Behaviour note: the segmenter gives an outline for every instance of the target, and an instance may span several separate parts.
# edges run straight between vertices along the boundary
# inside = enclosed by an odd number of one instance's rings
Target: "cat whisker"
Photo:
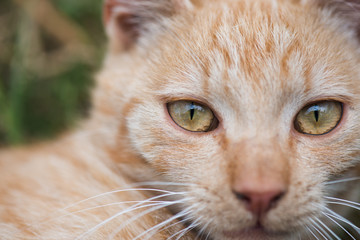
[[[326,203],[331,204],[345,206],[355,209],[360,211],[360,207],[355,206],[351,204],[338,201],[326,201]]]
[[[212,231],[209,231],[205,239],[206,240],[208,240],[210,236],[211,232]]]
[[[333,222],[339,227],[346,233],[354,240],[356,240],[355,237],[340,224],[335,220],[333,218],[326,214],[323,213],[325,212],[322,212],[324,215],[325,216]]]
[[[132,187],[150,186],[196,186],[196,184],[188,183],[184,183],[170,182],[152,181],[149,181],[145,182],[139,182],[131,184],[128,185]]]
[[[109,239],[113,239],[122,229],[130,223],[143,216],[147,214],[162,208],[172,205],[180,203],[183,203],[183,201],[191,200],[189,199],[182,199],[182,200],[171,202],[172,203],[165,205],[167,206],[162,206],[156,207],[156,206],[145,211],[139,214],[132,217],[125,222],[120,225],[113,233],[113,234],[109,236]],[[137,236],[136,239],[138,238]]]
[[[103,226],[111,221],[117,217],[132,211],[138,210],[143,208],[154,207],[150,209],[152,209],[156,208],[154,211],[157,209],[163,208],[164,207],[172,205],[170,204],[160,204],[156,203],[158,204],[150,204],[141,206],[133,207],[130,208],[120,212],[106,219],[100,223],[90,229],[76,238],[76,240],[81,239],[94,232],[99,228]]]
[[[359,235],[360,233],[360,228],[353,224],[352,222],[338,214],[330,209],[326,207],[327,208],[325,208],[327,212],[323,212],[324,215],[335,218],[336,219],[347,224],[353,228]]]
[[[348,203],[352,205],[359,206],[360,206],[360,203],[355,202],[348,200],[339,198],[331,197],[324,197],[327,199],[336,201]]]
[[[317,222],[321,224],[326,230],[338,240],[341,240],[338,235],[333,232],[325,223],[318,218],[315,218]]]
[[[198,208],[195,206],[191,206],[180,212],[171,218],[149,229],[143,233],[138,236],[134,239],[133,240],[137,239],[142,236],[143,236],[147,233],[153,230],[159,229],[163,227],[165,225],[175,220],[184,216],[189,215],[189,213],[191,213],[194,208]],[[163,231],[171,227],[181,223],[186,222],[192,219],[192,218],[193,217],[189,216],[188,217],[180,221],[174,223],[170,225],[163,229],[161,230]],[[151,238],[155,233],[153,233],[145,238],[144,240],[147,240]],[[183,232],[185,233],[180,236],[182,236],[186,234],[186,232]],[[205,209],[203,208],[199,210],[198,211]],[[175,234],[174,236],[171,237],[175,237]],[[180,232],[177,233],[180,234]]]
[[[95,226],[89,230],[82,234],[78,237],[75,239],[79,239],[97,230],[97,229],[121,215],[140,209],[150,207],[158,207],[158,209],[169,206],[177,203],[182,202],[182,200],[165,203],[157,203],[140,206],[143,204],[149,201],[159,198],[161,197],[160,196],[156,196],[149,199],[145,200],[140,203],[136,204],[132,206],[131,207],[119,212],[100,223]],[[161,196],[162,197],[171,196],[175,194],[165,194]],[[157,210],[157,209],[152,210],[154,211]]]
[[[182,230],[184,232],[180,234],[176,239],[177,240],[181,239],[181,237],[185,235],[187,233],[191,231],[200,225],[201,219],[200,217],[188,227],[186,229]]]
[[[147,230],[132,240],[136,240],[150,232],[154,230],[156,230],[160,229],[167,224],[177,219],[187,215],[192,212],[193,206],[191,206],[178,213],[172,217],[158,224]],[[163,229],[164,230],[183,222],[185,222],[189,219],[184,219],[184,220],[177,222],[174,223]],[[151,234],[145,239],[149,239],[153,234]]]
[[[70,208],[85,202],[91,200],[95,199],[100,197],[109,195],[123,192],[138,191],[145,191],[167,193],[178,193],[176,192],[170,191],[158,189],[150,188],[130,188],[128,189],[123,189],[115,190],[107,192],[93,196],[83,200],[79,201],[68,206],[59,210],[59,211],[64,210],[66,210]],[[181,193],[180,191],[179,193]]]
[[[323,227],[318,224],[315,220],[311,219],[310,218],[311,223],[312,221],[313,227],[315,230],[316,231],[325,239],[327,240],[332,239],[330,235],[325,231]]]
[[[90,211],[96,209],[113,206],[121,205],[125,204],[138,203],[163,203],[167,201],[125,201],[123,202],[119,202],[111,203],[107,204],[99,205],[92,207],[87,208],[76,211],[70,212],[64,215],[56,217],[57,218],[47,220],[47,222],[49,221],[53,221],[58,219],[61,218],[73,215],[78,213],[82,213],[88,211]],[[163,197],[164,196],[159,196],[159,198]]]
[[[187,229],[189,230],[184,229],[183,231],[185,231],[176,238],[179,239],[188,232],[197,227],[200,225],[202,219],[200,216],[197,220],[193,221],[193,222]],[[197,212],[203,211],[206,208],[204,207],[200,209],[198,208],[197,207]],[[189,217],[190,220],[193,217]],[[198,236],[197,234],[197,236],[196,239]]]
[[[160,232],[160,231],[164,231],[178,224],[182,224],[186,222],[191,218],[188,217],[186,218],[181,220],[171,224],[171,225],[168,226],[162,229],[160,228],[158,232]],[[157,232],[154,232],[150,234],[145,238],[144,239],[144,240],[148,240],[151,239],[152,236],[157,233]],[[181,217],[183,217],[182,215]]]
[[[185,194],[185,192],[174,192],[155,189],[149,189],[151,191],[156,191],[166,193],[166,194],[156,196],[145,200],[139,201],[130,201],[111,203],[92,207],[84,209],[78,211],[70,212],[66,214],[52,218],[48,218],[44,220],[33,225],[38,225],[64,217],[72,215],[76,213],[79,213],[99,208],[108,206],[119,205],[129,203],[144,203],[155,202],[154,200],[164,197],[174,195],[178,195]],[[76,206],[87,201],[95,199],[98,197],[107,195],[113,193],[126,192],[127,190],[134,191],[138,189],[124,189],[122,190],[117,190],[97,195],[72,204],[65,208],[59,209],[52,213],[53,214],[57,213],[58,212],[63,212],[68,210],[68,209]],[[142,191],[146,191],[147,189],[145,188],[139,188],[138,190]]]
[[[180,221],[176,223],[170,225],[163,229],[164,230],[165,230],[171,227],[176,225],[177,224],[184,224],[191,221],[193,218],[192,216],[189,216],[191,212],[190,212],[187,214],[185,215],[189,215],[185,218],[184,218]]]
[[[342,179],[331,181],[326,182],[325,185],[329,185],[334,184],[343,183],[352,181],[356,181],[360,180],[360,177],[354,177],[350,178]]]
[[[306,230],[307,228],[308,232],[310,232],[313,237],[315,237],[316,240],[320,240],[312,230],[307,226],[306,225]]]
[[[312,239],[313,235],[311,234],[307,228],[308,226],[308,224],[304,224],[306,225],[303,225],[303,229],[307,231],[303,231],[303,233],[307,235],[307,239]],[[302,235],[299,231],[298,235],[299,233],[299,239],[302,240]]]
[[[211,220],[207,222],[199,231],[195,239],[196,240],[200,238],[204,235],[205,231],[211,223],[213,221]]]
[[[178,240],[188,232],[195,228],[199,225],[201,224],[199,223],[201,218],[199,216],[199,218],[194,221],[194,222],[184,229],[174,234],[167,238],[167,240],[169,240],[177,236],[176,240]]]

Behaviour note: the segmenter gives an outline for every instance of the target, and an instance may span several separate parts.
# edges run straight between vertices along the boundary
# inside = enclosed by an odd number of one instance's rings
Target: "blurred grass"
[[[14,145],[53,137],[60,132],[74,125],[77,120],[86,114],[89,107],[89,92],[93,81],[92,76],[101,62],[104,43],[104,35],[102,30],[101,15],[102,0],[0,0],[0,145]]]

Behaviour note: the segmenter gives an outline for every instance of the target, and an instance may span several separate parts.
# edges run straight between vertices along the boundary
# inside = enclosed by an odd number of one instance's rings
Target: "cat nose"
[[[271,209],[276,206],[278,202],[285,194],[285,189],[282,185],[278,185],[270,188],[262,189],[264,190],[258,189],[245,188],[237,191],[235,189],[234,193],[237,198],[244,203],[247,209],[259,218],[263,216]]]

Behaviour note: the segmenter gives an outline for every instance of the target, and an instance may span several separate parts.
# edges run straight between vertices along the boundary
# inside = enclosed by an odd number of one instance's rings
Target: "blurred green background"
[[[104,49],[104,35],[102,27],[102,0],[0,0],[0,146],[19,144],[50,138],[72,126],[80,118],[85,116],[90,106],[89,91],[93,84],[93,75],[99,67]]]

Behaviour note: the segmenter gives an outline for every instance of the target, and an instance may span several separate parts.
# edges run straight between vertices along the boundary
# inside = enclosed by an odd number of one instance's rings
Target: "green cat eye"
[[[325,134],[330,132],[337,126],[340,121],[342,117],[342,105],[340,102],[332,101],[322,101],[307,106],[302,109],[297,115],[294,124],[296,130],[301,133],[315,135],[320,135]]]
[[[171,102],[167,104],[169,114],[175,123],[182,128],[189,131],[196,132],[207,132],[215,129],[217,125],[217,120],[210,108],[204,105],[191,101],[174,101],[176,102]]]

